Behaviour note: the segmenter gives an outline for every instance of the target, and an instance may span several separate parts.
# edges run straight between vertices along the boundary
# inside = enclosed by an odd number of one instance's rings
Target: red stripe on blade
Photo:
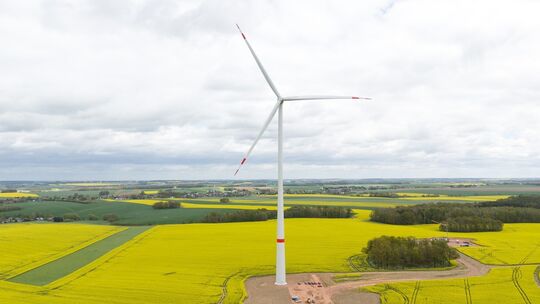
[[[245,163],[246,159],[247,158],[243,158],[240,164],[243,165]]]
[[[359,97],[353,96],[352,99],[359,99]]]
[[[277,243],[284,243],[285,241],[285,239],[277,239]]]
[[[246,39],[245,35],[242,33],[241,34],[244,40],[245,39]]]

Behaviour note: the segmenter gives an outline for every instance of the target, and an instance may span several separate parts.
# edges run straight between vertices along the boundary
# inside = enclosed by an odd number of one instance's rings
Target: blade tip
[[[244,40],[247,38],[245,36],[238,24],[234,24],[236,25]]]

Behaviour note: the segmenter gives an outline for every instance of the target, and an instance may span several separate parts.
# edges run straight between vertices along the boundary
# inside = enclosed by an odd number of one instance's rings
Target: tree
[[[441,240],[419,239],[412,237],[382,236],[369,241],[367,247],[362,250],[367,254],[367,260],[372,266],[389,269],[419,267],[445,267],[451,265],[450,260],[455,259],[459,256],[456,250],[448,246],[446,242]]]
[[[64,217],[64,221],[78,221],[80,220],[80,216],[78,214],[74,213],[66,213],[65,215],[64,213],[63,219]]]
[[[182,205],[178,202],[174,201],[163,201],[161,202],[157,202],[152,205],[153,208],[156,209],[171,209],[180,208],[181,206]]]
[[[119,219],[117,215],[113,214],[107,214],[103,215],[103,220],[107,221],[112,223],[113,222],[117,221]]]

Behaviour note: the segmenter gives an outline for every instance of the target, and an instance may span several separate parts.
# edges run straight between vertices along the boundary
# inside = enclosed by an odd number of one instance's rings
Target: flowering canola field
[[[524,266],[515,268],[509,267],[492,269],[486,276],[461,279],[439,280],[401,283],[378,285],[366,288],[366,290],[379,293],[381,296],[381,304],[422,303],[455,304],[456,303],[503,303],[507,304],[536,303],[540,303],[540,289],[533,280],[533,276],[536,266]]]
[[[0,193],[0,198],[16,198],[33,197],[38,197],[38,195],[34,193],[18,192],[9,192],[7,193]]]
[[[4,279],[10,277],[46,263],[106,237],[121,230],[126,229],[119,227],[62,223],[64,224],[48,224],[23,223],[19,224],[8,224],[0,225],[0,279]]]

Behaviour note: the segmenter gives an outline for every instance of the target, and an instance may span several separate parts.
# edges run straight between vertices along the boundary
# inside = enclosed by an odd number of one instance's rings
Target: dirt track
[[[460,254],[457,267],[451,270],[435,271],[408,271],[386,272],[364,272],[359,280],[342,283],[334,283],[332,279],[333,273],[294,274],[288,275],[288,286],[274,286],[274,276],[249,278],[246,282],[246,287],[248,294],[248,298],[244,303],[270,304],[277,303],[294,303],[291,299],[292,295],[299,296],[304,304],[310,298],[315,300],[317,304],[359,303],[379,303],[379,299],[377,294],[354,292],[361,287],[392,282],[426,280],[454,278],[461,278],[486,275],[489,271],[491,266],[485,265],[467,256]],[[310,285],[309,282],[316,283]],[[320,287],[317,282],[321,282]]]

